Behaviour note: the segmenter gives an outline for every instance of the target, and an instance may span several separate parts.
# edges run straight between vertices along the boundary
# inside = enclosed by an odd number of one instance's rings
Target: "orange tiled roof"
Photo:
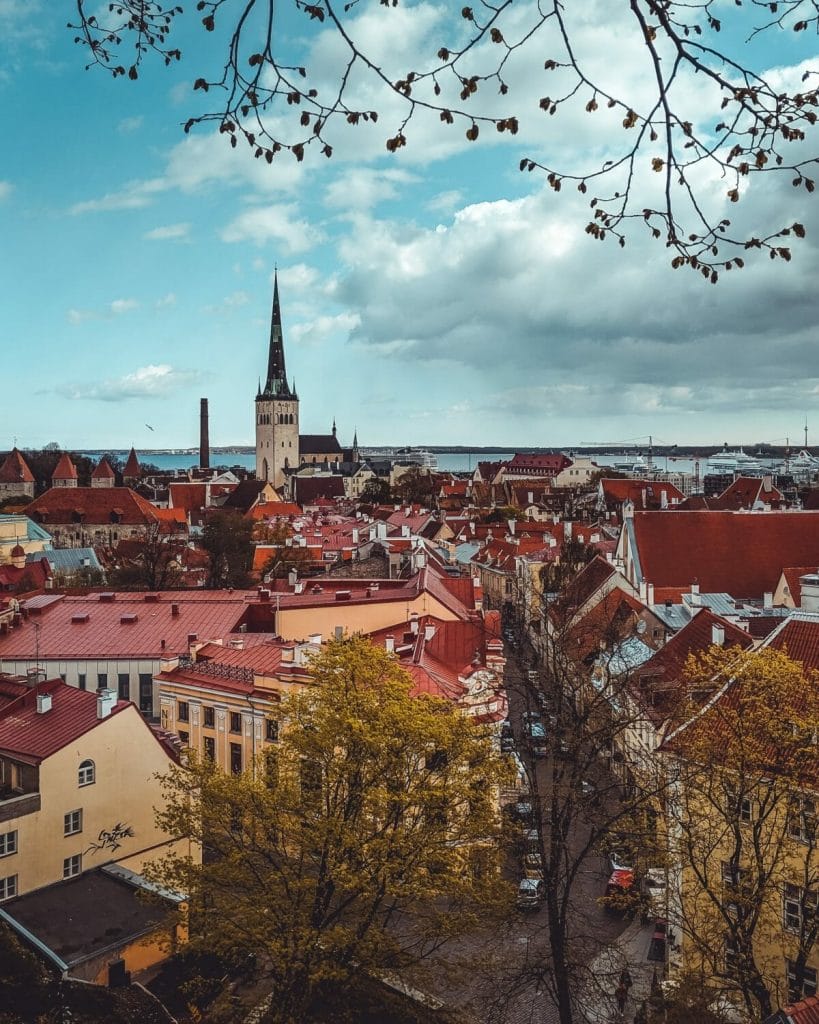
[[[0,483],[34,483],[34,477],[24,458],[15,446],[8,455],[0,468]]]
[[[26,514],[39,523],[62,525],[78,521],[77,516],[81,516],[84,524],[107,524],[118,522],[128,525],[146,525],[160,520],[155,506],[128,487],[95,488],[89,487],[52,488],[26,506]]]

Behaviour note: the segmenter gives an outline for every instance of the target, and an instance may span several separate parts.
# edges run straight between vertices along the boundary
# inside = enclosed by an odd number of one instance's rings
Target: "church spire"
[[[265,396],[272,396],[291,397],[291,392],[287,383],[278,284],[277,269],[274,273],[274,291],[270,335],[267,377],[264,392]]]

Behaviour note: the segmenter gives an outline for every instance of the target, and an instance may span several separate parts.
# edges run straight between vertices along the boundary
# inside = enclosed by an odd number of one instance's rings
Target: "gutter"
[[[41,954],[65,976],[70,966],[14,918],[0,907],[0,920],[4,921],[28,943],[38,950]]]

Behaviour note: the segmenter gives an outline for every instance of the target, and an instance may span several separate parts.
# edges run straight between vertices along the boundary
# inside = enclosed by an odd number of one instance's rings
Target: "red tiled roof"
[[[146,525],[160,521],[156,507],[128,487],[94,488],[90,487],[60,488],[53,487],[27,505],[25,513],[39,523],[61,525],[76,522],[78,513],[83,516],[82,522],[88,525],[118,522],[127,525]]]
[[[512,460],[506,463],[507,472],[517,472],[521,470],[533,470],[550,475],[555,475],[571,465],[571,460],[561,453],[540,453],[526,454],[516,453]]]
[[[15,446],[8,455],[0,468],[0,483],[17,483],[21,482],[34,483],[34,477],[24,458]]]
[[[70,686],[57,679],[42,683],[0,710],[0,751],[38,763],[106,721],[97,717],[97,694]],[[52,708],[44,713],[37,713],[37,693],[52,695]],[[110,714],[116,714],[131,706],[128,701],[117,701]]]
[[[787,1006],[781,1011],[785,1016],[781,1018],[782,1024],[819,1024],[819,996],[814,995]],[[775,1016],[774,1021],[778,1021]]]
[[[666,481],[635,479],[605,478],[600,481],[605,501],[612,504],[630,501],[638,509],[659,509],[662,505],[662,496],[664,491],[668,508],[684,500],[684,495],[677,487]]]
[[[169,505],[174,509],[178,509],[188,512],[197,512],[205,508],[207,491],[206,485],[202,483],[169,483]]]
[[[787,618],[780,628],[775,631],[766,646],[785,651],[790,658],[801,663],[806,672],[819,669],[819,615],[808,613],[795,613]]]
[[[765,479],[757,477],[738,477],[727,487],[717,499],[711,501],[709,508],[727,510],[752,509],[757,501],[770,505],[774,508],[778,508],[784,500],[780,491],[773,486],[768,478],[768,490],[764,489]]]
[[[303,515],[303,510],[297,503],[280,501],[278,502],[267,502],[258,504],[251,508],[246,514],[247,517],[256,520],[262,520],[280,518],[289,518]]]
[[[577,611],[604,585],[617,570],[609,561],[601,556],[596,556],[583,567],[566,586],[560,596],[559,604],[562,608]]]
[[[784,567],[782,571],[785,578],[786,585],[790,596],[796,607],[801,607],[801,587],[800,580],[802,576],[817,573],[817,565],[812,566],[796,567]]]
[[[728,593],[736,598],[758,597],[775,590],[784,566],[819,564],[819,513],[794,511],[757,513],[710,511],[675,511],[673,515],[651,512],[634,512],[633,529],[643,578],[659,587],[687,587],[695,580],[703,593]]]
[[[77,479],[78,474],[75,466],[68,453],[63,452],[60,457],[56,466],[52,474],[52,480],[60,480]]]
[[[188,634],[196,634],[200,640],[226,639],[238,633],[239,623],[259,598],[255,591],[185,591],[165,591],[160,594],[117,593],[111,602],[98,593],[80,597],[49,595],[23,603],[29,614],[16,628],[0,638],[0,658],[11,661],[30,659],[39,645],[39,656],[44,661],[90,658],[158,658],[188,651]],[[270,632],[249,632],[243,635],[247,646],[261,643],[270,638]],[[39,640],[35,633],[35,625],[39,627]],[[172,613],[175,605],[179,614]]]
[[[115,474],[107,459],[104,456],[99,462],[92,472],[91,477],[93,479],[115,479]]]

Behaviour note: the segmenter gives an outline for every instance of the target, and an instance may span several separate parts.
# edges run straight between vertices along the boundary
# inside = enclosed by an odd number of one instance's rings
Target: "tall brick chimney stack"
[[[199,464],[200,468],[206,469],[210,467],[209,454],[209,435],[208,412],[208,398],[201,398],[200,403],[200,457]]]

